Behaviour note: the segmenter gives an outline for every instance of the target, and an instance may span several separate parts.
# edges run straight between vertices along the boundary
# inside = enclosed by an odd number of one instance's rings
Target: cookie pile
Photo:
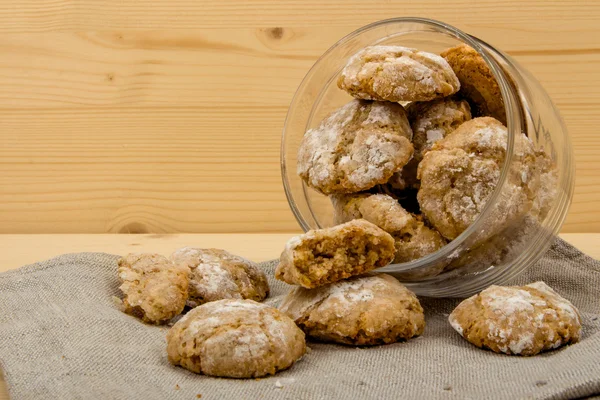
[[[277,309],[261,303],[269,294],[269,287],[265,273],[253,262],[220,249],[205,249],[185,247],[174,252],[169,259],[157,254],[129,254],[118,261],[118,275],[122,283],[120,287],[124,298],[118,301],[122,311],[142,319],[146,323],[159,325],[168,323],[183,312],[186,306],[191,309],[172,326],[167,335],[167,354],[170,362],[197,373],[215,376],[240,378],[261,377],[288,368],[306,353],[305,335],[290,318]]]
[[[387,344],[409,339],[423,333],[425,322],[423,310],[416,296],[390,275],[372,273],[360,275],[354,274],[372,271],[374,266],[368,259],[383,260],[382,256],[377,257],[371,254],[374,246],[381,246],[380,254],[384,254],[382,241],[392,242],[382,229],[379,236],[371,234],[379,227],[359,219],[331,228],[311,231],[289,240],[276,270],[275,278],[296,285],[283,300],[279,309],[289,315],[308,337],[321,341],[361,346]],[[505,354],[530,356],[568,344],[578,342],[581,334],[581,320],[577,309],[543,282],[537,282],[521,287],[509,287],[493,286],[461,302],[449,316],[449,324],[466,340],[478,347]],[[357,257],[361,252],[365,257]]]
[[[355,98],[326,117],[319,126],[306,132],[298,150],[297,172],[308,186],[330,197],[334,210],[334,224],[363,218],[390,233],[395,241],[394,263],[408,262],[435,252],[468,228],[481,212],[495,189],[505,160],[508,138],[503,100],[495,78],[479,54],[465,44],[448,49],[439,55],[399,46],[370,46],[352,56],[338,78],[338,86]],[[515,136],[512,168],[496,203],[490,212],[491,218],[471,252],[447,265],[402,276],[406,280],[428,277],[462,266],[466,259],[490,265],[506,255],[507,251],[486,243],[496,237],[511,238],[515,252],[519,251],[517,243],[523,240],[548,213],[555,194],[557,173],[555,165],[543,150],[536,150],[525,133]]]
[[[275,272],[275,278],[296,286],[283,300],[279,308],[291,317],[295,322],[309,337],[323,341],[362,346],[392,343],[422,334],[425,326],[423,310],[416,296],[389,274],[360,275],[389,264],[393,259],[395,250],[393,237],[377,226],[363,219],[357,219],[331,228],[309,231],[288,241]]]

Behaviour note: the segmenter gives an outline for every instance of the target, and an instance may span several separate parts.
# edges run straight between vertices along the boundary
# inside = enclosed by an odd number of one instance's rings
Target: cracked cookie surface
[[[187,265],[190,270],[189,294],[187,304],[191,308],[207,302],[229,298],[238,299],[249,299],[257,301],[263,301],[269,294],[269,287],[266,275],[256,263],[221,249],[206,249],[185,247],[175,251],[171,256],[171,260],[175,263],[181,263]]]
[[[276,278],[289,284],[302,286],[306,288],[313,288],[360,274],[385,266],[393,260],[395,251],[393,238],[386,232],[375,225],[362,219],[358,219],[334,227],[317,230],[312,230],[302,235],[291,238],[287,243],[275,272]]]
[[[354,97],[362,99],[397,102],[402,101],[427,101],[451,95],[459,90],[460,86],[459,80],[446,60],[438,55],[400,46],[370,46],[361,50],[349,59],[338,80],[338,87],[344,90]]]
[[[213,376],[239,378],[253,378],[272,375],[281,370],[289,368],[306,353],[305,335],[290,318],[275,308],[251,300],[225,299],[204,304],[191,310],[170,329],[167,335],[167,352],[169,361],[173,364],[181,366],[193,372]]]
[[[387,181],[393,173],[399,170],[409,161],[413,154],[412,133],[404,108],[400,104],[354,100],[335,111],[323,120],[317,128],[309,130],[305,133],[298,151],[297,172],[307,185],[325,194],[358,192]]]
[[[496,186],[501,173],[507,148],[508,136],[506,128],[498,121],[489,117],[481,117],[465,122],[447,136],[435,143],[432,149],[426,153],[417,171],[420,182],[420,188],[417,196],[421,210],[434,227],[449,240],[454,239],[470,225],[481,212]],[[512,163],[498,200],[494,204],[488,223],[484,228],[481,234],[483,240],[505,228],[507,224],[525,215],[531,208],[539,186],[539,170],[535,168],[535,155],[531,141],[523,134],[515,136]]]
[[[173,263],[163,256],[156,254],[130,254],[118,260],[118,275],[121,281],[120,289],[124,295],[121,305],[122,311],[142,319],[145,323],[160,324],[165,323],[182,312],[187,301],[189,279],[188,274],[188,268],[184,265]]]
[[[375,275],[356,277],[315,289],[293,288],[280,305],[280,310],[288,314],[308,336],[327,342],[333,342],[351,345],[375,345],[392,343],[402,340],[407,340],[423,333],[425,322],[423,310],[416,296],[390,275],[379,274]]]
[[[492,286],[478,294],[471,297],[459,304],[449,317],[449,322],[456,331],[468,341],[476,346],[500,353],[531,356],[547,350],[555,349],[563,345],[579,341],[581,329],[580,316],[575,307],[542,281],[519,287],[510,287]]]

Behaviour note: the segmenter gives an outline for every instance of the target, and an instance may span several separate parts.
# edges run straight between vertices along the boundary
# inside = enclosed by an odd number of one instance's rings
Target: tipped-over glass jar
[[[367,46],[380,45],[396,45],[438,54],[448,48],[464,43],[477,51],[491,71],[499,87],[505,108],[507,127],[506,151],[495,188],[472,224],[455,238],[437,251],[410,262],[392,264],[379,270],[396,276],[408,287],[419,295],[438,297],[458,297],[470,295],[490,285],[506,282],[540,259],[550,247],[566,216],[572,197],[574,182],[574,165],[570,139],[558,111],[545,91],[536,79],[513,59],[494,47],[447,24],[437,21],[419,18],[397,18],[374,23],[359,29],[337,42],[317,61],[301,83],[290,105],[283,133],[281,152],[281,167],[284,186],[289,205],[304,231],[333,225],[333,207],[328,197],[308,187],[297,174],[297,154],[302,138],[307,130],[317,127],[324,117],[350,100],[350,96],[336,86],[337,78],[350,57]],[[507,192],[513,176],[523,173],[515,138],[522,132],[527,135],[536,150],[547,155],[555,170],[551,173],[541,174],[541,182],[534,202],[545,201],[542,211],[537,203],[535,213],[531,211],[510,221],[498,230],[498,219],[511,200]],[[437,271],[434,275],[427,271]]]

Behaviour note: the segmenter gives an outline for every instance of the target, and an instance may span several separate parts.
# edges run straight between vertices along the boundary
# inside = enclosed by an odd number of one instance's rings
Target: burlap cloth
[[[167,328],[149,326],[118,311],[110,296],[119,295],[115,255],[91,253],[65,255],[0,275],[0,360],[11,399],[196,399],[199,394],[203,400],[224,399],[290,399],[497,398],[574,398],[600,394],[600,263],[586,256],[561,240],[557,240],[550,252],[538,263],[521,276],[515,284],[543,280],[573,302],[581,312],[583,320],[583,340],[578,344],[531,358],[501,355],[475,348],[455,333],[447,322],[447,316],[459,300],[421,299],[426,312],[427,327],[423,336],[408,342],[370,348],[359,348],[310,342],[312,351],[293,367],[273,377],[257,380],[218,379],[197,375],[170,365],[167,360],[165,338]],[[275,304],[287,289],[286,285],[271,279],[272,297],[269,301]],[[272,277],[274,262],[267,262],[262,265]]]

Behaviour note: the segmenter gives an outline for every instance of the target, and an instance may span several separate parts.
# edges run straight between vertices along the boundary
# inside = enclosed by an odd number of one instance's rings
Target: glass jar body
[[[362,48],[373,45],[397,45],[437,53],[462,42],[468,44],[480,53],[495,76],[501,91],[506,109],[508,134],[505,159],[496,188],[478,217],[464,232],[440,250],[417,260],[400,264],[392,264],[380,270],[396,276],[419,295],[441,297],[470,295],[490,285],[505,282],[536,262],[547,251],[563,223],[572,198],[574,178],[574,165],[569,137],[558,111],[538,81],[514,60],[497,49],[444,23],[419,18],[400,18],[374,23],[351,33],[333,46],[316,62],[299,87],[290,106],[283,133],[281,151],[281,167],[284,186],[290,207],[304,231],[333,225],[333,207],[327,197],[306,186],[297,174],[297,152],[304,133],[319,124],[322,119],[334,110],[351,100],[350,96],[337,88],[336,80],[347,59]],[[556,168],[556,174],[542,176],[539,197],[550,197],[542,212],[528,212],[500,226],[497,221],[512,199],[507,195],[512,177],[523,172],[514,138],[522,132],[527,135],[534,148],[547,154]],[[442,271],[431,276],[428,271]]]

